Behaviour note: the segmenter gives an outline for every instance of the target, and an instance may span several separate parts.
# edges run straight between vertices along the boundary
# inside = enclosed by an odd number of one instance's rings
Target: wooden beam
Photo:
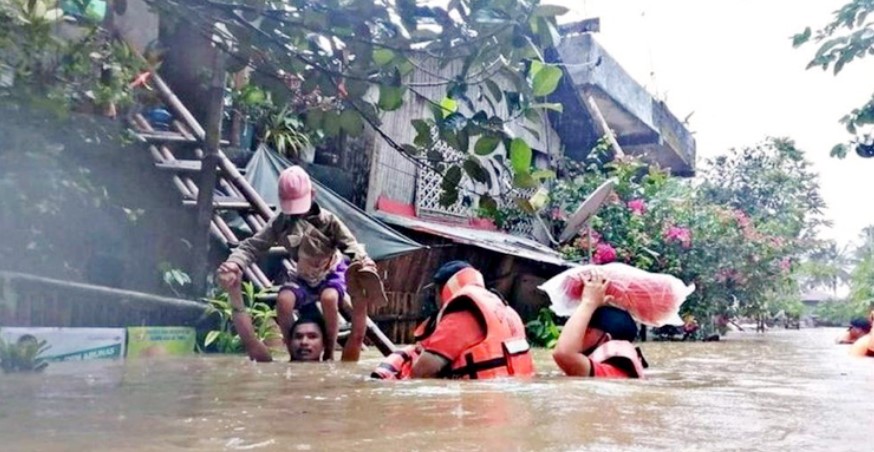
[[[506,299],[510,300],[513,288],[516,278],[512,271],[515,261],[515,257],[509,254],[503,256],[496,271],[496,278],[492,284],[493,288],[505,296]]]
[[[229,202],[213,201],[213,210],[236,211],[249,211],[254,208],[247,202]],[[197,207],[197,200],[183,200],[183,205],[186,207]]]
[[[213,216],[210,231],[218,240],[229,248],[239,246],[239,241],[222,217],[217,214]],[[183,179],[175,174],[172,179],[174,184],[182,197],[192,200],[197,197],[198,189],[190,178]],[[259,289],[272,287],[272,283],[255,264],[248,268],[244,269],[244,276]],[[151,144],[149,148],[155,161],[159,163],[168,163],[177,161],[168,148],[162,145],[158,146]],[[152,131],[152,127],[142,115],[138,114],[133,117],[134,122],[141,130]]]
[[[588,104],[596,120],[596,123],[600,126],[603,136],[606,136],[611,145],[615,151],[617,157],[623,157],[625,154],[617,141],[615,136],[597,104],[592,96],[588,94],[587,98]]]
[[[193,261],[194,265],[192,279],[192,284],[196,293],[201,294],[206,294],[209,260],[209,235],[208,228],[213,216],[213,202],[214,190],[218,177],[217,163],[220,158],[219,147],[226,81],[225,62],[225,56],[222,50],[215,48],[213,58],[214,58],[209,93],[207,116],[207,127],[204,138],[205,146],[205,155],[203,159],[199,182],[197,200],[196,229],[192,242]]]
[[[251,211],[256,210],[248,201],[243,198],[222,196],[214,196],[213,205],[214,209],[228,210]],[[197,201],[193,199],[183,199],[183,205],[187,207],[197,207]],[[258,229],[261,229],[260,223]]]
[[[195,173],[199,173],[202,168],[201,161],[197,160],[176,160],[172,161],[159,162],[155,163],[155,167],[162,170],[166,170],[176,172]]]

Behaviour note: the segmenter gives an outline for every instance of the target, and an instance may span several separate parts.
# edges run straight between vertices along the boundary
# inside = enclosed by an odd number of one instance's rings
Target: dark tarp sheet
[[[369,256],[375,260],[383,260],[425,248],[425,246],[410,239],[372,217],[313,178],[313,182],[316,192],[316,199],[320,206],[335,214],[352,232],[360,243],[364,245]],[[262,144],[245,167],[245,178],[268,204],[275,206],[279,203],[277,188],[277,183],[280,171],[294,164]],[[232,226],[242,229],[248,229],[238,216],[233,222]]]

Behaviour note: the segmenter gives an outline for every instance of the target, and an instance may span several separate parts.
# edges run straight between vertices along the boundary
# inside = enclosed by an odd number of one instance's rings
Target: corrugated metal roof
[[[544,245],[532,240],[499,232],[467,228],[439,223],[376,211],[373,216],[389,224],[446,238],[456,243],[475,246],[492,251],[535,261],[563,267],[572,267],[578,265],[562,258],[559,253]]]

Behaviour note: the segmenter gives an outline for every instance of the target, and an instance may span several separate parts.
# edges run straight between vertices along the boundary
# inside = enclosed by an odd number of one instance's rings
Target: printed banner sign
[[[6,344],[14,344],[29,340],[46,341],[48,348],[38,358],[53,362],[105,359],[119,359],[124,357],[125,347],[125,330],[121,328],[66,328],[44,327],[1,327],[0,332],[0,337]]]
[[[160,356],[176,356],[192,354],[195,348],[196,333],[194,328],[184,327],[131,327],[127,329],[128,335],[128,358]]]

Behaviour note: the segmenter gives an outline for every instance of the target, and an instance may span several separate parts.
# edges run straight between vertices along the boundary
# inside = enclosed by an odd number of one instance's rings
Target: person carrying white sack
[[[595,269],[583,275],[583,287],[579,304],[563,328],[553,353],[553,359],[566,375],[570,376],[604,378],[644,378],[644,369],[648,366],[639,349],[632,344],[637,336],[637,324],[628,312],[613,306],[606,305],[612,298],[606,294],[608,281],[600,270]]]
[[[558,315],[570,318],[564,328],[554,355],[557,364],[570,376],[642,377],[646,364],[637,348],[632,345],[637,336],[637,322],[656,327],[666,325],[684,325],[678,311],[684,301],[695,289],[694,285],[687,285],[671,275],[650,273],[621,263],[612,263],[604,265],[588,265],[572,268],[550,279],[540,287],[549,297],[552,303],[550,309]],[[597,364],[622,362],[618,371]]]

